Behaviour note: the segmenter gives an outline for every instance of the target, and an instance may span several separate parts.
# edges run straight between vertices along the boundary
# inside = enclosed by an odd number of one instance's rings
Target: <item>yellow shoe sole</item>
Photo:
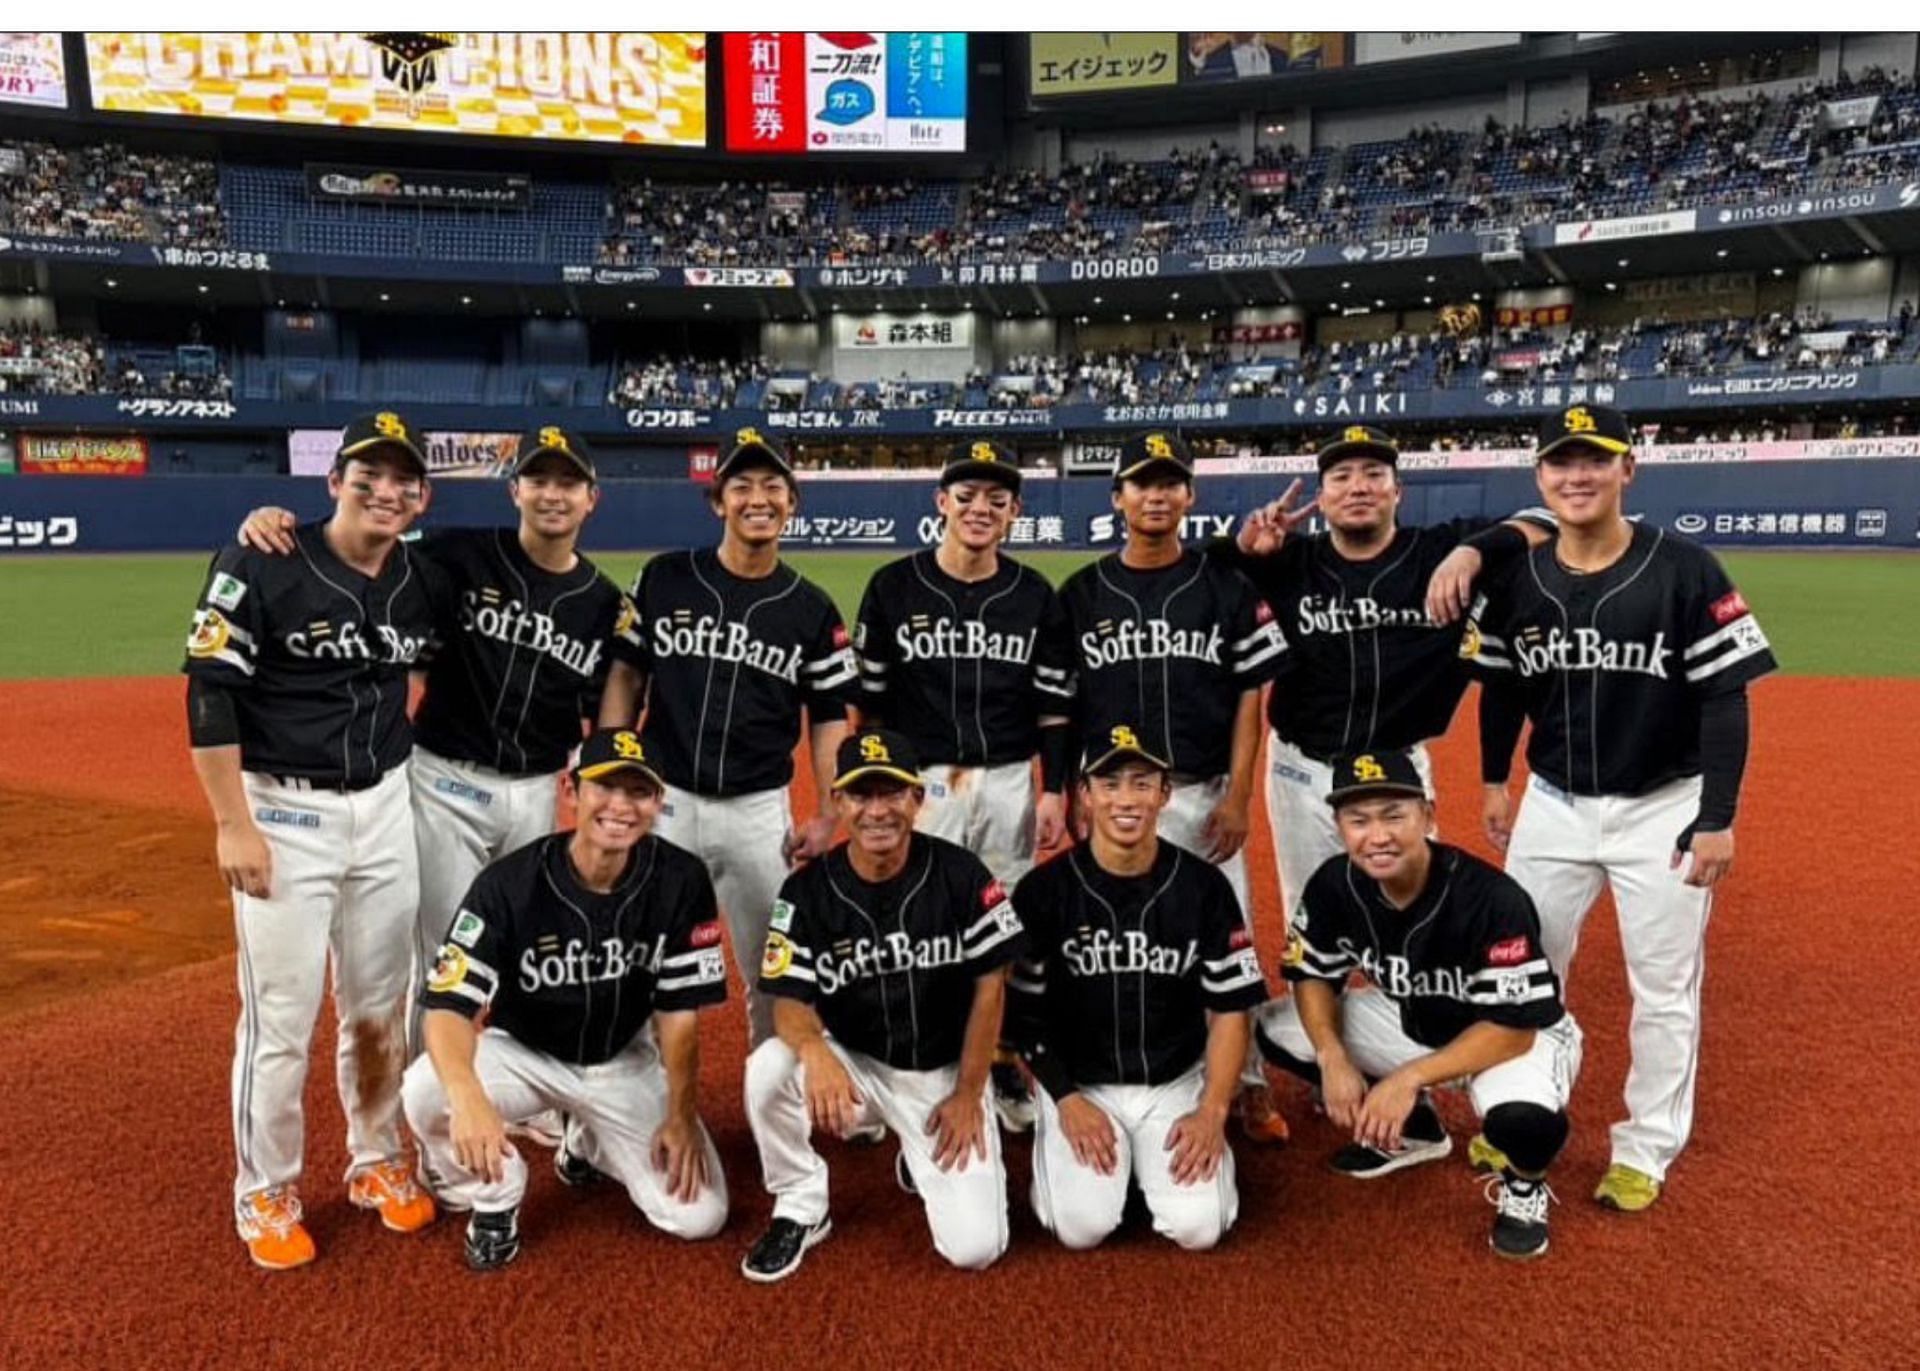
[[[1602,1206],[1623,1213],[1638,1213],[1652,1207],[1662,1192],[1662,1183],[1625,1167],[1610,1167],[1595,1190],[1593,1198]]]
[[[1468,1159],[1471,1170],[1487,1174],[1503,1172],[1509,1168],[1510,1162],[1505,1153],[1488,1142],[1484,1134],[1476,1134],[1470,1141],[1468,1148]]]

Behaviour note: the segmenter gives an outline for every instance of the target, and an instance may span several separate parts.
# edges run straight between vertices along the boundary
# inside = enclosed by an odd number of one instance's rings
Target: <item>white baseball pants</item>
[[[790,869],[781,850],[793,823],[786,787],[726,798],[708,797],[668,786],[653,832],[702,859],[711,875],[743,988],[751,1047],[772,1037],[772,1006],[756,987],[774,902]]]
[[[428,973],[463,898],[484,866],[554,831],[559,774],[516,777],[416,748],[410,761],[411,801],[419,857],[420,901],[414,932],[414,983],[417,989]],[[409,1000],[407,1045],[410,1061],[424,1050],[420,1033],[421,1011],[414,996]]]
[[[1631,1062],[1624,1093],[1629,1117],[1612,1128],[1612,1160],[1660,1180],[1690,1137],[1701,1032],[1700,997],[1711,892],[1683,883],[1690,866],[1669,867],[1676,838],[1698,812],[1701,778],[1684,778],[1638,798],[1571,796],[1535,776],[1530,780],[1514,825],[1505,868],[1534,900],[1541,919],[1544,950],[1566,987],[1582,924],[1605,881],[1613,890],[1633,1007],[1630,1030]]]
[[[1158,818],[1157,833],[1162,838],[1203,858],[1208,842],[1205,833],[1207,819],[1226,793],[1230,779],[1224,775],[1203,780],[1175,784],[1168,802]],[[1225,862],[1215,864],[1232,885],[1245,926],[1251,936],[1255,929],[1244,847]],[[1266,1085],[1263,1061],[1251,1042],[1242,1072],[1242,1084],[1249,1086]]]
[[[925,1210],[936,1250],[952,1265],[965,1269],[984,1269],[1004,1254],[1009,1236],[1005,1171],[1000,1138],[985,1089],[982,1093],[986,1160],[971,1152],[963,1165],[944,1172],[934,1164],[926,1123],[935,1107],[953,1093],[958,1074],[955,1066],[926,1071],[899,1070],[828,1040],[829,1046],[846,1069],[863,1103],[857,1124],[884,1123],[898,1139]],[[768,1191],[774,1196],[774,1216],[812,1226],[829,1213],[828,1167],[811,1143],[803,1070],[791,1048],[776,1037],[760,1045],[749,1056],[746,1069],[746,1109]]]
[[[1032,763],[1025,761],[989,767],[931,765],[920,768],[927,782],[926,798],[915,825],[919,830],[956,843],[974,853],[1009,889],[1035,864],[1034,836],[1036,781]]]
[[[474,1067],[488,1098],[508,1125],[523,1122],[551,1109],[571,1114],[576,1131],[569,1135],[569,1147],[626,1188],[630,1199],[652,1225],[676,1237],[699,1240],[716,1234],[728,1218],[728,1196],[717,1150],[702,1126],[708,1181],[693,1202],[684,1202],[668,1192],[666,1174],[654,1166],[651,1141],[667,1115],[668,1083],[650,1024],[624,1052],[604,1063],[583,1067],[539,1052],[496,1028],[480,1033]],[[407,1119],[425,1151],[439,1192],[453,1209],[494,1213],[517,1207],[525,1194],[529,1173],[524,1158],[510,1141],[502,1180],[491,1182],[461,1166],[452,1144],[450,1105],[431,1060],[422,1056],[406,1072],[404,1094]]]
[[[1328,859],[1345,853],[1327,796],[1332,788],[1332,765],[1316,760],[1271,732],[1268,739],[1266,799],[1284,912],[1289,915],[1301,897],[1308,880]],[[1431,760],[1424,743],[1409,751],[1430,797],[1434,794]]]
[[[366,790],[349,793],[310,789],[250,771],[242,776],[252,813],[272,852],[270,896],[263,899],[233,894],[241,1005],[232,1075],[232,1116],[237,1164],[235,1204],[262,1189],[298,1181],[304,1145],[303,1093],[311,1041],[331,962],[338,1031],[336,1073],[346,1117],[350,1175],[375,1162],[401,1158],[400,1097],[405,1007],[410,987],[411,934],[418,898],[417,858],[404,764]]]
[[[1204,1060],[1177,1080],[1160,1086],[1091,1085],[1078,1093],[1106,1113],[1114,1129],[1118,1165],[1109,1176],[1079,1162],[1060,1124],[1058,1105],[1043,1087],[1035,1091],[1038,1106],[1030,1199],[1041,1223],[1071,1249],[1095,1247],[1117,1228],[1123,1215],[1130,1177],[1137,1179],[1157,1232],[1190,1251],[1212,1248],[1237,1219],[1238,1201],[1234,1159],[1230,1146],[1211,1180],[1182,1185],[1173,1179],[1166,1140],[1174,1123],[1199,1105],[1205,1086]]]
[[[1583,1034],[1570,1012],[1552,1027],[1538,1030],[1530,1051],[1472,1076],[1468,1084],[1472,1105],[1481,1117],[1502,1104],[1527,1103],[1555,1112],[1566,1109],[1583,1056]],[[1373,986],[1348,990],[1341,998],[1340,1037],[1352,1063],[1365,1076],[1377,1080],[1434,1050],[1409,1037],[1401,1027],[1399,1008],[1391,998]],[[1257,1031],[1289,1055],[1307,1063],[1314,1061],[1317,1053],[1301,1023],[1295,998],[1289,996],[1274,1000],[1254,1011]]]

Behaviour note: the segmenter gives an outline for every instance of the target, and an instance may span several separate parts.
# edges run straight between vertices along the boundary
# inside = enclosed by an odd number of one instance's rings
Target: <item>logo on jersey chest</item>
[[[1186,975],[1198,960],[1197,943],[1190,939],[1181,947],[1153,943],[1142,930],[1125,930],[1118,933],[1104,929],[1088,931],[1083,928],[1077,936],[1066,939],[1061,945],[1062,956],[1075,976],[1094,977],[1117,974],[1145,974],[1178,977]]]
[[[1297,630],[1303,637],[1314,634],[1335,635],[1389,628],[1438,628],[1437,624],[1427,615],[1424,607],[1385,607],[1369,596],[1342,601],[1316,595],[1301,597],[1297,611]]]
[[[1414,971],[1407,957],[1395,955],[1380,956],[1373,948],[1354,948],[1348,940],[1341,939],[1342,948],[1357,959],[1364,974],[1388,995],[1396,999],[1415,997],[1437,997],[1466,1001],[1465,974],[1459,968],[1437,967]]]
[[[305,660],[355,660],[410,664],[417,660],[427,648],[429,639],[424,635],[411,635],[385,624],[370,626],[371,637],[357,621],[348,620],[337,623],[317,619],[301,629],[285,634],[282,641],[290,655]]]
[[[896,630],[896,644],[903,661],[934,660],[989,660],[1024,666],[1030,660],[1037,629],[1022,633],[994,632],[978,619],[956,621],[946,616],[914,615]]]
[[[746,624],[736,621],[722,621],[709,614],[694,619],[688,611],[676,611],[671,617],[654,620],[654,653],[666,657],[700,657],[748,666],[792,684],[797,682],[802,653],[799,645],[779,645],[751,636]]]
[[[467,632],[513,646],[529,648],[558,662],[583,677],[591,677],[598,667],[603,647],[602,641],[586,642],[559,629],[550,615],[528,609],[519,600],[503,599],[500,592],[490,587],[464,592],[460,614],[462,626]]]
[[[854,981],[916,970],[928,970],[961,964],[964,959],[960,938],[950,934],[916,939],[902,929],[883,933],[878,939],[866,937],[842,941],[816,958],[815,973],[821,994],[831,994]]]
[[[1651,640],[1631,640],[1608,638],[1595,628],[1575,628],[1569,633],[1556,625],[1543,631],[1532,626],[1517,633],[1513,645],[1514,662],[1522,676],[1539,676],[1550,671],[1591,670],[1645,675],[1664,680],[1668,678],[1666,660],[1671,654],[1662,631],[1655,633]]]
[[[522,952],[519,967],[519,986],[526,992],[620,980],[635,972],[657,972],[661,955],[660,943],[630,942],[616,936],[590,941],[575,937],[564,941],[547,936]]]
[[[1081,635],[1080,643],[1084,658],[1089,667],[1109,666],[1131,661],[1159,660],[1174,657],[1190,659],[1216,665],[1220,664],[1223,636],[1218,624],[1202,629],[1176,629],[1160,617],[1143,621],[1103,619],[1093,630]]]

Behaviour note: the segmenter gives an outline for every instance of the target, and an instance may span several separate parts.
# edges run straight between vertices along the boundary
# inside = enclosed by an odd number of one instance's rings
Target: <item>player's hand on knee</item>
[[[669,1196],[682,1203],[693,1203],[707,1183],[707,1160],[701,1128],[695,1116],[674,1116],[668,1118],[654,1134],[651,1149],[653,1166],[666,1177]]]
[[[1483,565],[1482,554],[1474,547],[1462,546],[1456,548],[1438,565],[1430,578],[1426,598],[1426,610],[1429,618],[1441,625],[1453,623],[1466,613],[1472,602],[1472,586]]]
[[[1503,854],[1507,852],[1512,832],[1512,801],[1505,784],[1488,784],[1483,787],[1483,827],[1488,840],[1495,850]]]
[[[244,545],[265,553],[284,555],[291,554],[296,546],[293,534],[297,521],[290,511],[278,507],[266,506],[251,510],[237,532],[237,541]]]
[[[1207,860],[1214,863],[1226,861],[1240,851],[1246,840],[1250,827],[1249,806],[1244,802],[1224,798],[1210,813],[1205,824],[1204,835],[1208,843]]]
[[[843,1138],[851,1134],[858,1126],[863,1100],[841,1062],[822,1044],[817,1051],[811,1053],[803,1063],[810,1121],[815,1129]]]
[[[925,1133],[934,1140],[933,1161],[942,1170],[965,1170],[975,1153],[983,1160],[987,1157],[985,1112],[981,1095],[955,1091],[931,1111],[925,1125]]]
[[[1322,1061],[1321,1066],[1323,1104],[1328,1119],[1337,1127],[1353,1131],[1357,1129],[1361,1107],[1368,1093],[1365,1078],[1348,1060],[1342,1058],[1336,1061]]]
[[[1731,829],[1714,831],[1695,831],[1683,836],[1681,845],[1676,847],[1670,862],[1671,869],[1679,869],[1685,854],[1691,854],[1691,864],[1685,879],[1685,885],[1709,889],[1731,873],[1734,857],[1734,837]]]
[[[1104,1175],[1113,1175],[1118,1167],[1117,1142],[1112,1123],[1104,1111],[1082,1095],[1077,1093],[1060,1100],[1057,1110],[1061,1127],[1078,1162]]]
[[[474,1089],[454,1095],[450,1100],[450,1136],[458,1163],[470,1173],[496,1183],[504,1177],[506,1159],[512,1149],[506,1135],[504,1122],[483,1090]]]
[[[220,827],[217,834],[216,857],[222,876],[229,888],[259,899],[270,898],[272,874],[272,851],[257,826],[249,820],[240,825]]]
[[[1175,1121],[1169,1131],[1164,1146],[1171,1153],[1170,1174],[1177,1185],[1189,1185],[1213,1179],[1226,1152],[1225,1110],[1211,1110],[1203,1106]]]
[[[1057,847],[1064,841],[1066,827],[1066,803],[1063,795],[1044,791],[1036,800],[1035,815],[1035,848],[1037,852],[1045,852]]]

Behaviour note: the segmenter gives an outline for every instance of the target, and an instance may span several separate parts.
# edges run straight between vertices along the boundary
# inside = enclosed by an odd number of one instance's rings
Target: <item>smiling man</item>
[[[1489,1239],[1496,1253],[1516,1260],[1547,1252],[1549,1199],[1543,1175],[1568,1136],[1566,1104],[1580,1065],[1581,1031],[1560,1003],[1558,979],[1541,949],[1540,922],[1524,889],[1492,866],[1428,837],[1433,819],[1425,776],[1404,751],[1337,759],[1327,797],[1346,851],[1316,871],[1291,917],[1283,970],[1293,992],[1256,1012],[1256,1038],[1272,1062],[1320,1087],[1329,1121],[1353,1137],[1332,1159],[1333,1170],[1361,1180],[1446,1157],[1452,1143],[1426,1093],[1433,1087],[1465,1078],[1488,1141],[1503,1152],[1500,1173],[1488,1187],[1498,1213]],[[1348,976],[1358,970],[1371,985],[1348,990]]]
[[[824,591],[779,560],[780,535],[799,502],[799,486],[786,455],[754,429],[744,429],[715,472],[708,500],[723,529],[718,548],[661,553],[643,567],[633,591],[641,653],[637,662],[616,663],[601,711],[602,724],[629,727],[640,714],[642,738],[668,786],[659,821],[660,834],[699,856],[713,875],[736,962],[745,985],[750,1043],[757,1046],[773,1033],[772,1007],[755,983],[776,894],[790,867],[820,857],[831,843],[835,825],[832,796],[835,752],[845,734],[857,670],[841,614]],[[811,749],[819,808],[796,829],[787,793],[804,725]]]
[[[1072,697],[1073,654],[1064,609],[1047,579],[999,552],[1020,509],[1022,478],[1014,453],[996,442],[972,440],[955,445],[942,472],[935,501],[944,523],[939,545],[888,564],[874,573],[865,591],[854,635],[861,673],[860,722],[896,728],[914,744],[927,784],[917,826],[974,851],[1009,889],[1032,867],[1036,851],[1057,846],[1064,834],[1064,790],[1071,765],[1068,714]],[[994,1066],[995,1105],[1002,1123],[1013,1132],[1031,1127],[1033,1104],[1014,1058],[1007,1052]],[[1033,763],[1036,753],[1042,766],[1037,791]]]
[[[338,1021],[337,1073],[348,1122],[349,1201],[378,1212],[387,1228],[410,1233],[432,1221],[435,1206],[414,1183],[399,1125],[405,1006],[420,876],[406,781],[412,734],[406,710],[409,672],[425,663],[451,608],[445,578],[399,540],[428,505],[427,463],[415,430],[399,414],[384,410],[348,424],[326,485],[335,505],[331,518],[291,530],[292,557],[272,557],[235,545],[215,556],[186,647],[188,721],[193,764],[216,821],[218,866],[234,897],[241,1007],[232,1077],[236,1224],[254,1262],[274,1270],[303,1265],[316,1255],[297,1192],[304,1146],[303,1092],[311,1041],[331,962]]]
[[[466,894],[420,992],[427,1055],[405,1077],[406,1110],[450,1208],[471,1210],[464,1251],[470,1268],[488,1271],[513,1261],[520,1249],[518,1210],[529,1179],[526,1164],[507,1137],[507,1125],[550,1110],[565,1113],[571,1123],[555,1168],[568,1185],[617,1180],[652,1225],[674,1236],[696,1240],[716,1234],[727,1216],[727,1194],[717,1152],[697,1112],[698,1010],[724,1000],[726,975],[712,882],[697,859],[652,834],[664,788],[637,735],[608,729],[586,739],[573,774],[577,822],[486,867]]]

